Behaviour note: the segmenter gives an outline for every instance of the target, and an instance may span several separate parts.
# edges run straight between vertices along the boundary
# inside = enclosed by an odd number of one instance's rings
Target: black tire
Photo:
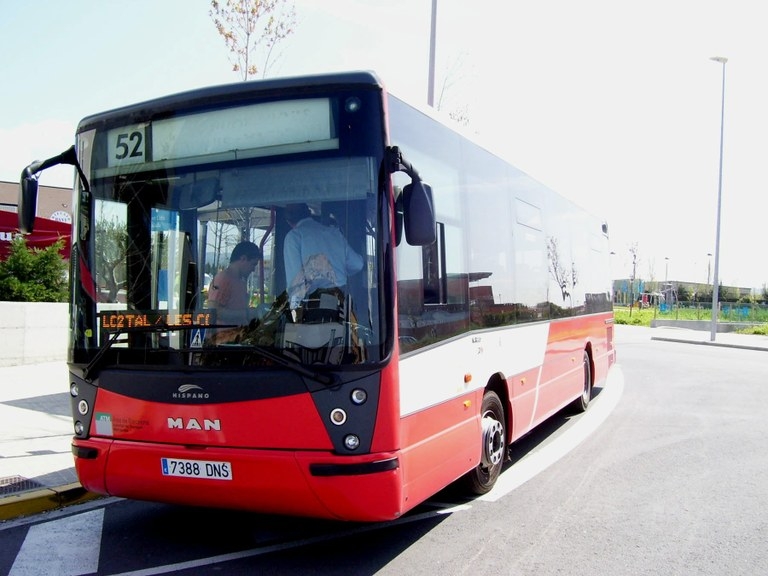
[[[496,392],[489,391],[484,394],[481,409],[482,430],[481,434],[482,450],[481,460],[477,467],[466,474],[463,478],[464,485],[469,492],[476,495],[485,494],[492,489],[502,469],[507,454],[506,427],[503,405]]]
[[[586,411],[590,402],[592,394],[592,374],[590,360],[588,353],[585,351],[583,354],[583,379],[584,377],[582,394],[571,403],[571,411],[575,413],[582,413]]]

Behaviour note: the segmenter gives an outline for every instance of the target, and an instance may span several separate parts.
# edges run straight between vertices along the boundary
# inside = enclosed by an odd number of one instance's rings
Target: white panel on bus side
[[[535,323],[502,330],[469,334],[462,338],[413,355],[400,362],[400,416],[405,416],[485,386],[491,374],[501,371],[507,378],[542,365],[546,351],[549,331],[549,322]],[[463,382],[465,374],[472,374],[472,380],[467,383]]]

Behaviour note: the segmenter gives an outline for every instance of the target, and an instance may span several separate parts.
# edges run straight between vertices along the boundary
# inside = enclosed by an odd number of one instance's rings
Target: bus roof
[[[304,88],[312,91],[319,87],[329,88],[358,87],[383,90],[385,86],[374,71],[350,71],[324,74],[272,78],[209,86],[172,94],[87,116],[80,121],[77,131],[94,128],[113,119],[120,118],[122,122],[134,117],[137,122],[145,120],[150,114],[154,115],[177,110],[180,104],[204,104],[212,100],[225,101],[230,100],[237,101],[246,96],[257,93],[261,96],[277,93],[287,89]]]

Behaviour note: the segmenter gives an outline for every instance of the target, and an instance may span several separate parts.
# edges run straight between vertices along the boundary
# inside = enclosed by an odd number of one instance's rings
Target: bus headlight
[[[82,423],[83,422],[77,421],[74,424],[74,428],[75,434],[79,436],[83,434],[84,430],[84,427]]]
[[[360,446],[360,441],[359,437],[353,434],[350,434],[344,437],[344,443],[345,447],[349,450],[355,450]]]
[[[77,383],[73,381],[70,385],[70,393],[72,397],[77,397],[79,394],[79,388]]]
[[[361,405],[365,403],[367,399],[367,392],[363,389],[358,388],[353,390],[351,394],[351,400],[353,404],[357,405]]]
[[[89,411],[89,406],[86,400],[80,400],[78,403],[78,412],[82,415],[86,415]]]
[[[330,419],[333,424],[339,426],[345,423],[347,419],[347,415],[345,411],[340,408],[336,408],[331,411],[330,415]]]

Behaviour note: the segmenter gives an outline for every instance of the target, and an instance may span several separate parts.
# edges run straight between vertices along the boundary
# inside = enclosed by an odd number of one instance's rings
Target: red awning
[[[53,244],[60,238],[64,238],[64,246],[60,253],[64,258],[69,259],[72,224],[36,217],[35,220],[33,233],[25,236],[28,247],[43,249]],[[18,225],[18,213],[0,210],[0,260],[5,260],[10,252],[10,245],[14,237],[19,234]]]

